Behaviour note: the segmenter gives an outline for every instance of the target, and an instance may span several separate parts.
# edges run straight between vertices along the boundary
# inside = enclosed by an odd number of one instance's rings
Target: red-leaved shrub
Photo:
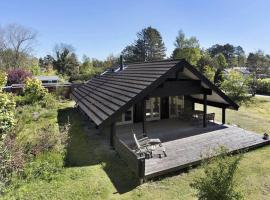
[[[24,83],[27,77],[32,77],[32,76],[31,72],[29,72],[23,69],[19,68],[15,69],[13,69],[8,71],[8,79],[7,81],[8,85],[16,84],[20,84]]]

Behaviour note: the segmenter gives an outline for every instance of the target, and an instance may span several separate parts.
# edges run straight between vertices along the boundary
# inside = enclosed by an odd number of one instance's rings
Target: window
[[[131,108],[126,111],[126,112],[121,114],[117,119],[116,123],[117,125],[121,125],[131,123],[133,122],[133,107],[131,107]]]
[[[145,110],[146,114],[146,120],[148,121],[160,119],[160,98],[158,97],[155,97],[151,98],[147,100],[146,101],[146,106]]]
[[[170,96],[169,101],[169,110],[170,118],[178,117],[183,109],[184,109],[184,96]]]

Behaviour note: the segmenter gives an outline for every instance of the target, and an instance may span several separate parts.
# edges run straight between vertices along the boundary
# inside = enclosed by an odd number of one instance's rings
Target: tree
[[[0,70],[0,93],[2,91],[2,87],[6,86],[7,82],[7,74],[5,72],[1,72]]]
[[[82,74],[88,74],[92,72],[93,72],[93,65],[90,58],[84,55],[82,59],[82,62],[79,67],[79,73]]]
[[[137,33],[137,39],[132,45],[128,45],[122,52],[124,59],[128,62],[142,62],[149,61],[160,60],[164,59],[166,55],[165,53],[166,49],[163,41],[161,35],[157,29],[151,27],[151,26],[146,28],[145,28],[141,31]]]
[[[173,52],[171,57],[174,59],[184,59],[188,62],[193,65],[197,65],[197,62],[200,60],[201,56],[201,51],[199,47],[199,43],[197,39],[195,37],[185,38],[185,34],[180,30],[177,37],[176,38],[175,44],[175,48]]]
[[[10,24],[0,30],[0,59],[1,67],[7,69],[12,68],[27,67],[27,62],[29,58],[32,51],[33,47],[36,37],[36,32],[30,29],[20,25],[16,24]]]
[[[53,64],[54,68],[61,74],[71,76],[79,73],[79,63],[77,59],[77,57],[74,51],[74,48],[70,45],[65,44],[61,43],[60,45],[56,45],[55,48],[55,58]]]
[[[221,85],[221,88],[231,99],[240,103],[248,99],[248,89],[249,79],[244,77],[241,73],[235,70],[231,70]]]
[[[218,44],[214,45],[208,49],[208,51],[212,57],[214,57],[221,53],[223,54],[225,58],[227,63],[228,63],[229,67],[243,67],[245,63],[245,53],[242,47],[240,46],[236,46],[236,47],[228,43],[224,45],[222,45]]]
[[[225,56],[221,53],[220,53],[215,57],[216,69],[216,70],[214,78],[214,82],[217,86],[221,86],[220,85],[223,79],[223,75],[224,69],[226,69],[228,67],[228,63],[226,61]]]
[[[269,57],[265,56],[263,52],[260,49],[258,52],[252,53],[249,54],[247,60],[247,67],[250,72],[251,72],[252,76],[251,87],[252,91],[252,95],[254,96],[256,92],[257,84],[257,79],[258,79],[260,74],[265,74],[269,73],[270,60]]]
[[[42,68],[46,70],[47,71],[51,71],[53,69],[53,65],[55,60],[54,60],[53,56],[49,55],[47,55],[43,58],[39,58],[39,64],[40,68]]]
[[[191,187],[197,190],[197,196],[199,200],[239,200],[244,198],[238,188],[238,183],[236,177],[237,170],[242,156],[237,156],[227,155],[225,148],[221,148],[219,156],[204,161],[203,166],[203,175],[195,178],[192,183]]]

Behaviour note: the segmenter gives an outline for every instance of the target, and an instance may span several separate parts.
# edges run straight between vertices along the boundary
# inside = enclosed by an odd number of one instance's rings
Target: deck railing
[[[135,173],[135,175],[140,179],[138,180],[143,181],[145,174],[145,157],[143,156],[139,156],[119,138],[116,136],[115,135],[114,142],[114,147],[116,151],[119,155],[126,163],[131,171]]]

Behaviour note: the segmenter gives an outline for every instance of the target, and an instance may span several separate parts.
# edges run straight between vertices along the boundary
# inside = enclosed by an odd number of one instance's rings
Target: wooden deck
[[[148,136],[151,138],[160,138],[162,141],[167,153],[167,157],[158,158],[158,156],[154,156],[153,158],[145,160],[145,178],[150,178],[189,167],[190,166],[199,164],[204,156],[205,157],[210,155],[214,155],[215,150],[221,146],[225,146],[229,151],[233,151],[253,148],[265,145],[270,143],[270,140],[263,140],[261,135],[233,126],[213,124],[205,128],[191,126],[189,123],[184,122],[180,122],[177,120],[163,120],[158,123],[152,122],[147,123]],[[130,127],[126,126],[118,127],[118,136],[122,138],[126,143],[127,145],[132,146],[132,140],[130,131]],[[135,124],[132,128],[138,131],[140,128],[140,124]]]

